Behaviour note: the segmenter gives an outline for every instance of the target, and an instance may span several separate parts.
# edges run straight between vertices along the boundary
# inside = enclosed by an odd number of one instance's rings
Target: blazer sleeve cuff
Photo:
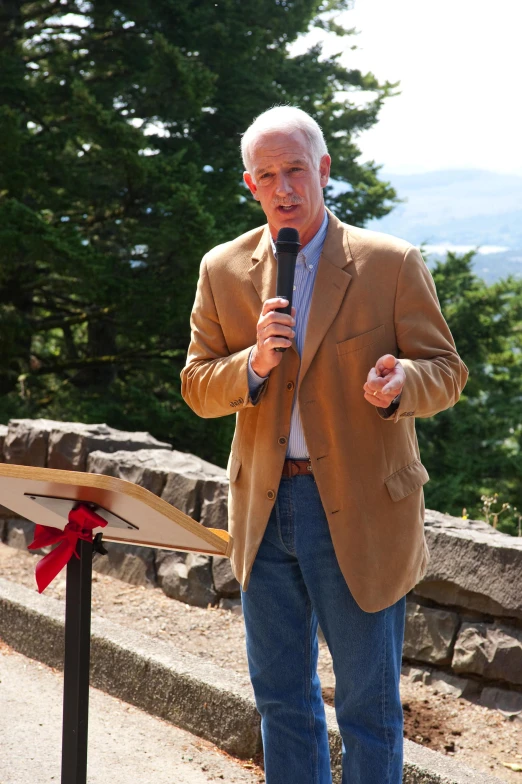
[[[392,401],[387,408],[377,408],[377,412],[382,419],[391,419],[395,413],[399,408],[401,396],[400,392]]]
[[[263,377],[259,376],[253,369],[251,363],[251,359],[253,348],[252,348],[249,355],[247,368],[248,376],[248,384],[250,400],[254,406],[259,402],[269,377],[270,376]]]

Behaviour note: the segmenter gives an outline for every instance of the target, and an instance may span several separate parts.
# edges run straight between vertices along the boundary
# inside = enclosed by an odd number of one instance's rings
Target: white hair
[[[298,130],[304,133],[309,143],[312,160],[315,166],[319,167],[321,159],[328,151],[321,128],[311,116],[299,108],[291,106],[276,106],[264,112],[256,118],[242,136],[241,145],[241,152],[245,170],[252,174],[252,149],[258,138],[264,134],[279,131],[291,133]]]

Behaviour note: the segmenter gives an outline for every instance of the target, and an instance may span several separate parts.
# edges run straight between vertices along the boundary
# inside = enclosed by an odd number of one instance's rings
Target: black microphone
[[[300,246],[299,234],[296,229],[288,227],[284,227],[279,230],[275,244],[276,248],[277,273],[276,296],[286,298],[289,304],[285,307],[276,309],[277,312],[285,313],[291,315],[292,301],[295,267]],[[276,347],[274,350],[278,352],[282,352],[286,351],[286,347]]]

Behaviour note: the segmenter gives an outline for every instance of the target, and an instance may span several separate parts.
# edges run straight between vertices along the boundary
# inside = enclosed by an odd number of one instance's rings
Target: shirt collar
[[[328,226],[328,214],[325,209],[323,220],[321,225],[317,232],[306,245],[299,250],[299,258],[304,262],[306,261],[306,257],[318,249],[322,249],[325,239]],[[270,238],[274,255],[276,257],[276,249],[275,242],[271,236]]]

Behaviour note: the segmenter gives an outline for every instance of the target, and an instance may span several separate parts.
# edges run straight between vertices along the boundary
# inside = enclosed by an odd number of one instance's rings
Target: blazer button
[[[290,381],[289,381],[286,386],[289,391],[293,390],[294,388],[294,382]]]
[[[287,443],[287,438],[283,436],[280,436],[278,440],[279,445],[286,445]]]
[[[275,493],[273,490],[269,490],[267,493],[267,498],[271,500],[273,500],[275,497]]]

